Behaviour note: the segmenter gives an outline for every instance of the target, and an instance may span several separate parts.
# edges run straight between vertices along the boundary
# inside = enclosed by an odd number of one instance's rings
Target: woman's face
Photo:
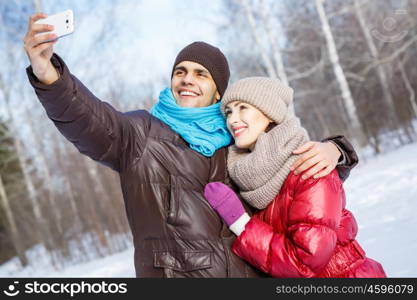
[[[225,108],[225,113],[228,129],[235,140],[235,145],[239,148],[253,150],[253,149],[260,134],[265,131],[268,126],[272,121],[259,110],[253,106],[247,103],[239,101],[232,101]]]

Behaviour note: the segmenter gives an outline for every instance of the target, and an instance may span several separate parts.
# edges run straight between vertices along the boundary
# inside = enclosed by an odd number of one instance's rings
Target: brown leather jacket
[[[211,158],[203,156],[191,149],[183,139],[162,122],[143,110],[122,113],[117,111],[108,104],[99,100],[75,77],[71,75],[64,62],[55,54],[51,60],[60,73],[58,81],[50,85],[42,85],[33,74],[31,68],[27,69],[29,79],[48,115],[62,134],[77,147],[79,151],[95,160],[108,166],[119,173],[128,221],[133,235],[135,251],[134,260],[137,277],[253,277],[264,276],[260,272],[251,267],[231,252],[231,246],[235,237],[206,202],[202,193],[205,185],[209,182],[216,181],[227,182],[226,165],[226,148],[219,149]],[[344,149],[351,146],[341,136],[334,140]],[[352,166],[356,163],[349,157]],[[349,175],[347,170],[343,177]]]

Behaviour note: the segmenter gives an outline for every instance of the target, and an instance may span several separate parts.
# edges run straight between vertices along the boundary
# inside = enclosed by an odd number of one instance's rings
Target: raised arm
[[[62,59],[57,55],[52,53],[54,42],[39,44],[52,36],[35,36],[35,33],[51,30],[45,25],[33,24],[38,19],[44,17],[41,13],[30,17],[28,33],[25,38],[25,49],[32,65],[27,68],[29,80],[35,91],[48,116],[63,135],[76,146],[80,152],[118,171],[122,168],[120,162],[127,150],[134,151],[141,151],[141,145],[145,144],[146,133],[149,122],[149,114],[140,114],[134,118],[134,123],[131,118],[117,111],[107,103],[101,101],[92,94],[76,77],[71,74]]]

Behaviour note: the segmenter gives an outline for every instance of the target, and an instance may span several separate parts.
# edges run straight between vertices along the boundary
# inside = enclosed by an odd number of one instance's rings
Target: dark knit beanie
[[[171,79],[175,68],[180,62],[185,61],[191,61],[199,64],[205,67],[210,73],[215,83],[220,96],[224,96],[223,95],[227,87],[230,75],[229,66],[226,58],[219,48],[213,46],[204,42],[195,42],[182,49],[176,57],[172,71]]]

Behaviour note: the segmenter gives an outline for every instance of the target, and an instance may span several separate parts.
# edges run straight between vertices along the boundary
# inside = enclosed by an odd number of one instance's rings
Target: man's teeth
[[[180,94],[182,96],[198,96],[197,94],[192,92],[186,91],[181,91]]]

